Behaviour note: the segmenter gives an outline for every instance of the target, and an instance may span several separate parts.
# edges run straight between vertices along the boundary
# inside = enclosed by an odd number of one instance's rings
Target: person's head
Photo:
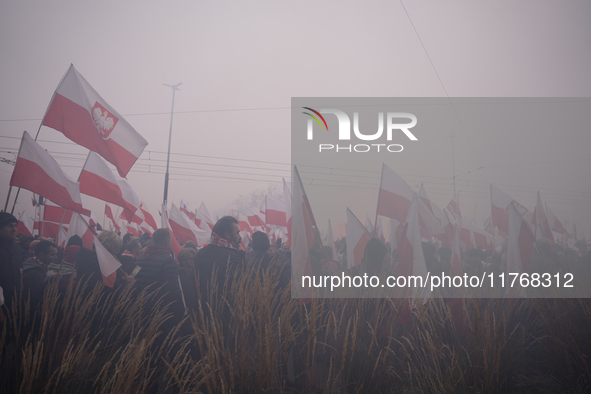
[[[142,247],[140,242],[136,239],[134,239],[127,244],[126,250],[135,255],[136,256],[140,256],[142,251]]]
[[[17,231],[18,221],[15,216],[7,212],[0,212],[0,241],[8,242],[12,242],[16,241],[16,237]]]
[[[46,240],[42,240],[36,245],[35,250],[35,254],[36,258],[44,264],[49,265],[57,260],[57,256],[58,251],[57,249],[57,245],[52,242]]]
[[[127,247],[126,246],[131,240],[135,239],[133,234],[129,233],[128,233],[124,235],[123,240],[123,246]]]
[[[281,245],[281,249],[280,249],[282,253],[288,252],[290,251],[290,247],[288,243],[286,242]]]
[[[190,265],[193,261],[194,258],[196,254],[197,253],[195,249],[191,248],[182,248],[178,255],[178,261],[180,265]]]
[[[266,252],[269,248],[270,246],[270,242],[268,237],[265,233],[260,231],[253,232],[251,246],[254,251]]]
[[[122,247],[122,241],[120,237],[113,231],[102,231],[97,237],[100,243],[114,256],[118,254]]]
[[[224,216],[216,222],[212,230],[214,232],[220,237],[230,242],[236,249],[239,245],[241,240],[240,235],[240,230],[237,219],[231,216]]]
[[[80,236],[76,235],[73,235],[68,241],[66,247],[73,245],[82,246],[83,246],[83,242]]]
[[[183,249],[188,248],[194,249],[195,251],[197,250],[197,246],[194,242],[189,240],[183,245]]]
[[[172,243],[172,239],[171,234],[169,230],[165,228],[160,228],[153,233],[152,238],[153,244],[166,247],[171,248]]]
[[[277,251],[276,246],[275,244],[272,244],[267,251],[270,255],[274,255],[276,252]]]

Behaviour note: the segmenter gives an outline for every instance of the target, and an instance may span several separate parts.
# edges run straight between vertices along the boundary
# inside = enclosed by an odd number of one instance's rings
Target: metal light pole
[[[165,86],[172,88],[173,93],[170,125],[169,137],[168,148],[167,160],[165,177],[164,192],[163,204],[167,203],[168,186],[169,176],[169,165],[170,151],[171,141],[172,129],[174,109],[174,105],[175,93],[180,85],[182,85],[182,82],[175,85],[162,84]]]

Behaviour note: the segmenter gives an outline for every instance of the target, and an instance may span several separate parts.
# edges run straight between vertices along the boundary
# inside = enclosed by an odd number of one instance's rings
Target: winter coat
[[[17,295],[20,290],[22,263],[24,259],[22,249],[18,245],[13,242],[0,241],[0,286],[3,290],[4,297],[6,306],[11,306],[15,290],[16,290]]]
[[[173,256],[167,252],[155,256],[147,255],[150,257],[136,259],[136,265],[141,268],[135,277],[135,286],[138,292],[150,286],[151,291],[158,291],[156,300],[163,296],[163,305],[171,304],[168,310],[177,316],[183,316],[184,310],[179,282],[178,270],[176,262]]]

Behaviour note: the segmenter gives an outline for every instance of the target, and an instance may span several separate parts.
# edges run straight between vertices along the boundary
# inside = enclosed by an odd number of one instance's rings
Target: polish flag
[[[126,180],[112,173],[105,162],[96,153],[91,151],[88,156],[79,177],[80,189],[81,193],[89,195],[110,203],[117,205],[133,212],[137,210],[141,204],[141,200]]]
[[[168,209],[165,204],[162,204],[161,209],[161,228],[165,228],[169,230],[171,234],[172,242],[171,248],[177,262],[178,264],[178,255],[182,247],[177,240],[177,238],[171,226],[169,221],[170,213]]]
[[[107,286],[113,289],[116,277],[116,272],[121,266],[120,262],[101,244],[97,237],[94,237],[94,243],[97,256],[103,281],[106,286]]]
[[[294,275],[294,279],[297,284],[301,285],[301,276],[313,276],[312,264],[310,258],[310,252],[314,246],[316,239],[319,235],[315,220],[299,174],[297,167],[294,166],[294,187],[292,199],[292,249],[292,271]],[[304,302],[309,302],[309,298],[312,296],[313,288],[302,288],[299,297],[306,299]]]
[[[66,137],[92,151],[96,152],[116,167],[120,176],[125,177],[148,143],[124,118],[105,102],[84,78],[79,74],[72,64],[56,89],[42,124],[63,133]]]
[[[251,235],[254,233],[249,223],[248,222],[246,215],[242,214],[243,213],[238,213],[238,222],[240,229],[240,231],[246,232]]]
[[[413,198],[402,232],[397,250],[397,254],[399,262],[396,268],[396,276],[421,276],[425,281],[427,274],[427,270],[422,249],[422,242],[419,225],[418,216],[418,204],[419,198],[417,196]],[[430,295],[430,288],[423,289],[406,287],[402,289],[401,296],[409,298],[408,302],[399,310],[397,317],[397,321],[404,326],[409,322],[411,315],[410,307],[411,299],[421,296],[425,299]]]
[[[265,227],[265,223],[264,218],[262,214],[258,213],[252,209],[247,207],[245,209],[247,216],[248,221],[251,226],[254,227],[261,226]]]
[[[179,210],[189,217],[190,220],[194,221],[196,216],[195,215],[194,213],[189,210],[185,202],[181,199],[179,207]]]
[[[109,205],[107,204],[105,204],[105,213],[106,217],[112,221],[113,225],[117,232],[119,232],[121,231],[120,227],[114,218],[112,211]]]
[[[91,227],[90,228],[88,224],[88,220],[84,218],[79,214],[74,214],[69,225],[66,237],[68,241],[72,236],[77,235],[82,238],[83,246],[88,249],[92,249],[92,244],[95,234]]]
[[[130,223],[135,223],[139,225],[140,224],[147,220],[146,219],[143,212],[140,208],[134,209],[130,209],[124,208],[122,212],[121,217],[123,218]]]
[[[326,232],[324,236],[324,245],[329,246],[331,247],[332,251],[332,260],[334,261],[338,261],[336,248],[334,240],[334,235],[333,233],[330,218],[328,221],[328,226]]]
[[[412,188],[397,174],[383,163],[382,170],[380,188],[378,196],[377,215],[380,215],[395,219],[402,223],[406,220],[414,194]],[[435,217],[421,199],[417,204],[419,223],[422,237],[428,239],[438,234],[445,234],[443,229]]]
[[[188,241],[194,241],[199,247],[209,242],[211,234],[199,228],[184,214],[173,204],[169,214],[169,223],[174,233],[180,242],[184,244]]]
[[[51,200],[62,207],[78,212],[82,212],[82,204],[80,194],[80,185],[65,174],[55,160],[25,131],[22,138],[18,156],[16,162],[9,184],[29,190]]]
[[[533,224],[535,229],[534,234],[535,232],[536,239],[545,239],[549,240],[554,243],[552,232],[544,207],[544,205],[541,200],[539,190],[537,194],[537,199],[536,206],[533,213]]]
[[[130,224],[126,224],[126,228],[127,232],[128,233],[132,234],[135,238],[138,238],[139,237],[139,233],[137,229],[132,225]]]
[[[140,205],[140,210],[143,215],[145,223],[147,223],[154,231],[159,228],[158,227],[154,218],[149,211],[148,208],[144,202],[142,201]]]
[[[527,272],[534,244],[535,238],[529,226],[522,216],[520,212],[513,202],[509,203],[508,225],[507,248],[507,270],[508,274],[515,273],[521,274]],[[520,297],[525,295],[525,289],[521,288],[518,282],[513,291],[508,291],[508,295]]]
[[[62,225],[59,229],[57,238],[55,243],[60,246],[65,248],[68,240],[67,236],[67,232]]]
[[[378,195],[377,214],[395,219],[401,223],[405,223],[414,194],[411,187],[397,174],[383,163],[382,169],[379,194]]]
[[[550,227],[552,231],[561,234],[566,234],[567,232],[562,224],[546,204],[545,209],[546,207],[546,212],[549,224]]]
[[[291,191],[289,186],[283,177],[283,193],[285,205],[286,218],[287,230],[287,243],[291,246],[291,222],[292,224],[291,217]]]
[[[273,225],[285,227],[287,226],[286,219],[286,214],[285,203],[277,198],[267,195],[265,197],[266,217],[265,217],[267,225]]]
[[[27,214],[23,211],[18,220],[17,231],[19,234],[32,236],[33,234],[34,226],[34,222],[32,218]]]
[[[346,211],[347,215],[346,231],[347,247],[347,265],[349,269],[360,264],[363,258],[366,246],[368,242],[372,237],[366,228],[353,213],[348,207]]]
[[[202,220],[206,220],[205,221],[210,228],[211,229],[213,229],[214,223],[215,225],[214,217],[211,213],[203,201],[198,211],[201,213]]]
[[[396,276],[421,276],[425,281],[427,274],[427,270],[422,248],[422,242],[419,225],[418,214],[418,209],[419,199],[416,195],[413,199],[404,228],[398,247],[398,252],[399,262],[396,271]],[[430,295],[430,288],[427,287],[422,289],[406,287],[404,290],[404,294],[409,297],[415,298],[419,296],[426,300]]]
[[[491,214],[493,225],[497,227],[505,236],[508,232],[509,212],[509,205],[513,202],[518,211],[528,222],[532,223],[532,214],[523,206],[492,184],[490,184],[490,193],[492,214]]]

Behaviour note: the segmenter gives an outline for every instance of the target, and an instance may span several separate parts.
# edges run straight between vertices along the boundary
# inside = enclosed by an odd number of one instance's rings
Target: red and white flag
[[[238,223],[241,231],[245,232],[251,235],[255,232],[253,230],[251,227],[245,214],[239,213],[238,214]]]
[[[182,247],[177,240],[177,238],[169,222],[170,213],[168,209],[165,204],[162,204],[161,209],[161,228],[165,228],[169,230],[171,234],[172,242],[171,248],[175,258],[178,264],[178,255]]]
[[[291,192],[290,188],[284,178],[283,181],[283,193],[285,205],[286,218],[287,230],[287,243],[291,246],[291,227],[292,223],[291,218]]]
[[[95,153],[91,151],[88,156],[78,180],[80,184],[80,192],[84,194],[92,196],[104,201],[117,205],[127,210],[134,212],[140,207],[141,200],[126,180],[112,173],[105,162]]]
[[[546,203],[545,209],[546,207],[546,212],[549,224],[552,231],[561,234],[566,234],[567,232],[563,225],[558,218],[554,215],[553,211],[549,208],[547,204]]]
[[[98,261],[104,284],[113,289],[116,277],[116,272],[121,266],[120,262],[101,244],[97,237],[94,237],[94,243]]]
[[[213,215],[209,210],[203,201],[198,211],[201,215],[202,220],[206,220],[205,221],[210,228],[212,230],[215,223],[215,220]]]
[[[106,217],[112,221],[113,225],[117,232],[119,232],[121,231],[120,227],[117,222],[114,218],[112,211],[109,205],[107,204],[105,204],[105,213]]]
[[[32,236],[33,234],[34,226],[34,222],[32,218],[24,211],[23,211],[18,220],[17,231],[19,234]]]
[[[250,208],[246,207],[245,209],[248,221],[251,226],[254,227],[260,226],[265,227],[265,223],[263,215]]]
[[[444,234],[431,234],[436,238],[442,242],[445,247],[450,247],[453,237],[453,227],[444,211],[442,210],[435,204],[429,199],[423,184],[422,183],[419,192],[419,196],[425,205],[430,211],[436,219],[439,224],[442,228]]]
[[[526,272],[528,268],[533,248],[535,238],[530,228],[513,202],[510,202],[509,206],[508,223],[507,250],[507,272],[520,274]],[[517,287],[513,288],[514,291],[508,291],[508,295],[515,296],[525,296],[525,289],[520,287],[520,284],[516,283]]]
[[[189,210],[185,202],[181,199],[179,206],[179,210],[189,217],[190,220],[194,221],[196,217],[194,213]]]
[[[67,233],[66,238],[68,241],[73,235],[78,235],[82,240],[84,247],[88,249],[92,249],[92,243],[95,235],[94,232],[88,224],[88,220],[84,218],[79,214],[74,214],[70,222]]]
[[[377,215],[384,216],[395,219],[402,223],[406,220],[414,194],[412,188],[397,174],[383,163],[381,177],[380,188],[378,196]],[[420,200],[417,204],[421,234],[423,238],[429,239],[437,234],[444,234],[443,229],[426,205]]]
[[[149,211],[147,206],[143,201],[140,205],[140,210],[143,215],[145,223],[150,226],[153,230],[154,231],[159,228],[154,218]]]
[[[422,242],[418,217],[418,209],[419,199],[416,195],[412,202],[400,241],[397,252],[398,252],[399,262],[396,271],[396,276],[421,276],[425,281],[427,276],[427,270],[422,247]],[[406,296],[414,298],[421,297],[426,300],[430,295],[430,288],[408,287],[405,288]]]
[[[535,229],[534,234],[535,232],[536,239],[546,239],[554,242],[551,228],[541,199],[539,190],[537,194],[537,199],[536,206],[533,213],[533,224]]]
[[[380,215],[395,219],[402,223],[405,223],[414,194],[411,187],[397,174],[383,163],[382,169],[379,194],[378,193],[377,215]]]
[[[131,234],[136,238],[140,237],[139,236],[139,232],[136,227],[132,224],[126,224],[126,229],[127,233]]]
[[[523,206],[492,184],[490,184],[491,211],[491,215],[493,226],[496,226],[502,233],[502,235],[506,235],[508,231],[509,213],[509,205],[513,202],[518,211],[527,221],[531,223],[532,215],[528,210],[528,209]]]
[[[346,229],[347,249],[347,265],[349,269],[357,265],[361,264],[367,243],[373,237],[366,228],[353,213],[349,208],[346,209],[347,217]]]
[[[189,241],[192,241],[199,246],[203,246],[204,244],[209,242],[211,236],[211,232],[207,232],[197,227],[193,221],[192,221],[173,204],[168,218],[171,228],[179,241],[184,244]]]
[[[410,276],[420,276],[426,281],[427,271],[422,246],[422,242],[418,217],[418,205],[419,197],[414,197],[407,216],[399,242],[397,250],[397,254],[399,262],[396,268],[396,277],[403,276],[407,278]],[[430,294],[430,288],[425,288],[421,289],[417,287],[411,287],[409,286],[402,289],[401,295],[409,299],[402,307],[399,311],[396,319],[401,325],[406,326],[411,317],[410,306],[413,298],[420,296],[426,299]]]
[[[283,227],[287,227],[286,214],[285,203],[277,198],[267,195],[265,197],[265,202],[266,224],[270,225],[274,225]]]
[[[99,154],[115,166],[121,176],[125,177],[148,143],[124,118],[105,102],[86,80],[80,75],[72,64],[58,86],[51,101],[43,121],[43,125],[50,127],[63,133],[66,137],[80,145]]]
[[[315,244],[316,236],[319,236],[314,217],[306,194],[297,168],[294,165],[294,187],[292,199],[292,248],[292,271],[297,278],[305,275],[311,277],[313,273],[309,254]],[[307,299],[312,296],[313,289],[309,288],[302,288],[299,297]]]
[[[55,203],[65,208],[78,212],[82,212],[82,204],[80,194],[80,185],[65,174],[55,160],[25,131],[22,138],[18,156],[16,162],[9,184],[29,190],[51,200]]]

